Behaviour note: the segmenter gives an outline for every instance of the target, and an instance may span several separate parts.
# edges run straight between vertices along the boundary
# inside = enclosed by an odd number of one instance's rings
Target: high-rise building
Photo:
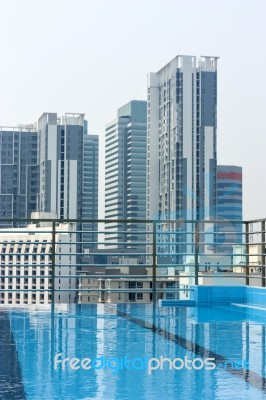
[[[146,219],[146,179],[147,141],[147,102],[134,100],[119,108],[116,119],[109,123],[106,128],[105,137],[105,219]],[[117,241],[123,242],[128,244],[140,240],[145,241],[141,231],[145,231],[145,225],[128,221],[127,225],[115,223],[109,223],[107,228],[110,233],[105,236],[106,243],[112,244],[117,247]]]
[[[83,200],[82,209],[82,218],[87,219],[98,219],[98,169],[99,147],[99,139],[98,135],[87,135],[87,122],[85,125],[84,139],[83,162],[83,191],[82,196]],[[83,246],[84,249],[97,248],[97,241],[98,237],[97,233],[98,227],[98,222],[83,223],[83,242],[85,242]]]
[[[232,252],[232,245],[241,243],[243,242],[242,231],[242,224],[239,222],[242,221],[242,167],[229,165],[217,165],[217,220],[224,221],[226,222],[217,224],[217,238],[216,243],[218,244],[217,249],[218,252]]]
[[[150,73],[148,80],[148,135],[147,142],[148,156],[147,219],[162,219],[206,220],[215,218],[216,198],[216,167],[217,81],[217,57],[207,57],[181,56],[176,57],[156,73]],[[165,251],[184,253],[189,250],[187,246],[177,248],[170,243],[182,242],[193,243],[193,238],[190,232],[193,228],[192,224],[183,226],[183,234],[179,236],[176,232],[181,230],[175,224],[165,225],[163,229],[173,231],[173,235],[169,234],[163,239],[167,244]]]
[[[44,113],[40,118],[38,122],[39,142],[40,185],[39,206],[39,211],[56,213],[58,218],[82,218],[82,212],[83,156],[84,114],[67,114],[60,120],[55,113]]]
[[[39,190],[39,178],[37,140],[37,132],[33,125],[28,125],[15,128],[0,128],[0,218],[11,218],[15,219],[20,218],[30,218],[30,213],[37,210],[37,198]],[[0,221],[0,226],[19,226],[19,223],[13,222],[6,222]]]

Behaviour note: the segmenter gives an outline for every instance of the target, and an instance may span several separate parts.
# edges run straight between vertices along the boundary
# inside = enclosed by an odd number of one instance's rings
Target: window
[[[166,285],[167,288],[175,288],[175,282],[167,282]]]
[[[136,293],[129,293],[129,301],[136,301]]]
[[[166,293],[166,299],[174,299],[175,297],[174,293]]]
[[[137,300],[142,300],[143,298],[143,294],[141,293],[137,293]]]

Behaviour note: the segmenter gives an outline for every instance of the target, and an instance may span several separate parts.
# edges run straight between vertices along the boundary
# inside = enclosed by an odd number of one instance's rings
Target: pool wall
[[[266,307],[266,288],[261,287],[239,286],[193,286],[191,291],[191,295],[190,300],[160,300],[158,305],[165,306],[182,306],[207,305],[230,304],[232,303],[245,304],[257,306]]]

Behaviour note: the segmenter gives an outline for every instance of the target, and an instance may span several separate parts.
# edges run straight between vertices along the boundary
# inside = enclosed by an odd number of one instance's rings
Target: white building
[[[79,280],[79,296],[78,301],[80,304],[97,303],[111,303],[115,304],[122,303],[152,303],[152,278],[132,278],[126,275],[123,277],[108,277],[108,275],[98,276],[88,278],[84,273]],[[177,277],[169,278],[163,278],[157,277],[157,300],[162,299],[179,299],[179,282]]]
[[[46,304],[51,303],[52,297],[52,230],[51,226],[38,226],[34,223],[24,228],[0,229],[1,276],[0,293],[0,304]],[[76,278],[70,278],[76,275],[76,241],[75,224],[57,224],[55,238],[55,281],[54,285],[55,289],[64,290],[66,291],[55,291],[55,303],[71,303],[75,301],[75,291],[67,291],[76,288]]]

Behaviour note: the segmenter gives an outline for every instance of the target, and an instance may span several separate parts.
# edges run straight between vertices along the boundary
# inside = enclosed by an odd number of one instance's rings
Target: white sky
[[[262,0],[95,0],[0,0],[0,125],[5,126],[36,122],[44,111],[57,112],[60,116],[65,112],[86,112],[90,133],[98,133],[103,144],[105,124],[115,117],[117,108],[132,99],[146,99],[146,73],[155,72],[178,54],[220,56],[218,71],[218,162],[243,166],[244,182],[244,218],[266,218],[266,142],[265,138],[266,94],[266,1]],[[103,210],[103,193],[101,184],[100,209]],[[103,175],[103,158],[100,156],[100,168]]]

